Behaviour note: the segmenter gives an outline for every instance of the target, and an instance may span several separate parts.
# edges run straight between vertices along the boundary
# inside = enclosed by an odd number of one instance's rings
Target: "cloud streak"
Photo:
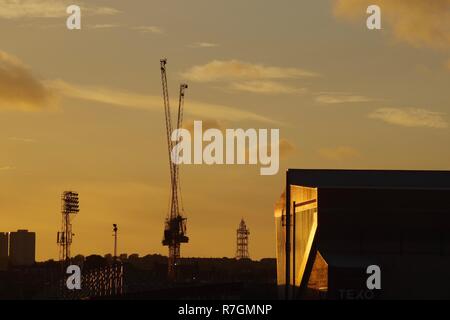
[[[129,108],[148,110],[162,111],[162,100],[161,96],[147,95],[110,88],[94,86],[85,86],[70,84],[61,80],[47,82],[47,85],[60,95],[71,98],[108,104],[110,105]],[[185,113],[192,116],[201,118],[209,114],[214,114],[217,119],[233,121],[238,121],[249,120],[277,124],[279,123],[274,120],[255,113],[223,105],[208,103],[197,101],[187,100]]]
[[[195,42],[197,43],[190,44],[189,47],[194,48],[209,48],[218,47],[219,45],[215,43],[207,42]]]
[[[253,64],[235,60],[221,61],[223,60],[215,60],[203,65],[193,66],[182,74],[183,78],[197,82],[233,81],[239,81],[281,79],[296,79],[306,77],[316,77],[318,74],[298,68],[286,68],[271,66],[267,66],[259,64]]]
[[[329,160],[336,161],[350,160],[352,159],[359,158],[361,155],[359,151],[352,147],[348,146],[338,146],[334,147],[328,147],[319,149],[318,152],[321,156]]]
[[[260,94],[304,94],[307,90],[304,88],[297,87],[283,83],[279,80],[289,80],[307,77],[315,77],[319,76],[318,74],[298,68],[287,68],[248,63],[236,60],[214,60],[203,65],[194,66],[185,71],[181,76],[190,81],[206,83],[211,82],[222,82],[228,84],[228,88],[232,90]]]
[[[205,118],[201,119],[189,119],[186,121],[184,121],[183,129],[187,129],[192,135],[194,132],[194,121],[202,120],[202,128],[204,131],[210,129],[217,129],[223,131],[227,128],[226,127],[222,122],[215,119],[208,118]]]
[[[400,126],[407,127],[423,127],[443,129],[447,128],[448,124],[444,118],[442,113],[434,112],[425,109],[409,108],[402,109],[398,108],[380,108],[369,114],[369,118],[381,120],[387,123]]]
[[[304,94],[307,90],[304,88],[299,88],[278,82],[270,81],[248,81],[246,82],[240,82],[232,83],[230,87],[235,90],[254,93],[267,94]]]
[[[356,103],[367,102],[374,101],[371,98],[359,95],[345,94],[319,94],[315,99],[316,102],[326,104],[331,104],[352,103]]]
[[[9,137],[8,140],[11,141],[25,143],[33,143],[37,141],[34,139],[29,138],[13,137]]]
[[[4,166],[0,167],[0,172],[3,171],[10,171],[15,169],[14,167],[10,166]]]
[[[44,82],[34,76],[30,69],[26,66],[17,58],[0,50],[0,110],[38,111],[44,109],[54,108],[57,104],[57,99],[52,90],[46,86]]]
[[[280,157],[282,158],[286,158],[290,156],[291,154],[295,152],[297,148],[296,147],[293,143],[288,140],[284,138],[282,138],[281,140],[280,138],[279,145]]]
[[[89,28],[94,29],[110,29],[120,27],[120,25],[116,24],[94,24],[96,25],[92,25],[88,26]]]
[[[295,145],[287,139],[286,138],[282,138],[274,145],[271,144],[271,141],[265,141],[261,140],[260,143],[267,147],[267,150],[272,150],[272,147],[279,150],[279,155],[281,159],[285,159],[291,156],[297,149]],[[258,155],[259,151],[259,147],[258,146],[254,146],[250,148],[244,148],[244,150],[243,150],[246,155],[246,159],[249,159],[248,158],[251,154]]]
[[[142,33],[146,33],[161,34],[164,32],[161,27],[155,26],[136,26],[138,27],[133,27],[130,29],[138,31]]]
[[[379,0],[375,3],[380,6],[382,13],[383,25],[385,21],[392,29],[393,34],[396,39],[406,42],[414,46],[423,47],[443,48],[450,49],[450,0],[434,0],[430,1],[418,0]],[[351,20],[355,20],[366,17],[366,9],[369,5],[374,4],[372,0],[334,0],[334,12],[337,17]]]
[[[62,80],[41,80],[34,76],[29,68],[24,65],[20,60],[0,50],[0,110],[36,111],[58,109],[60,98],[64,97],[106,104],[121,107],[138,109],[162,111],[162,102],[160,95],[148,95],[107,87],[78,85],[69,83]],[[228,121],[239,121],[248,120],[276,124],[280,124],[273,119],[248,111],[219,104],[215,104],[189,100],[186,104],[186,113],[200,119],[206,115],[213,113],[217,119]]]
[[[51,18],[66,17],[67,15],[66,10],[69,5],[74,4],[69,1],[61,0],[0,0],[0,18],[10,19],[27,18]],[[110,7],[101,7],[85,5],[82,3],[78,3],[85,14],[92,15],[115,15],[119,13],[119,11]]]

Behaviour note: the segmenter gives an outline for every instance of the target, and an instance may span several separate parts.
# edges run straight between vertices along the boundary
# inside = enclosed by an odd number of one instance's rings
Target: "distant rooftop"
[[[290,180],[290,184],[308,187],[329,188],[372,188],[393,189],[450,190],[450,171],[430,171],[408,170],[350,170],[328,169],[288,169],[287,174]]]

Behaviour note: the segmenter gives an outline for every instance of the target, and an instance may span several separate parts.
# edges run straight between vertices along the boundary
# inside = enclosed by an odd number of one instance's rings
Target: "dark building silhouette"
[[[427,298],[450,298],[450,171],[396,171],[374,170],[312,170],[288,169],[286,179],[286,189],[275,209],[277,239],[277,279],[280,296],[286,298],[370,299]],[[366,283],[369,276],[366,271],[369,265],[378,265],[381,271],[381,290],[370,290]]]
[[[180,265],[177,269],[179,282],[175,284],[168,279],[167,269],[168,257],[160,255],[148,255],[141,257],[134,253],[124,262],[113,261],[111,254],[107,259],[97,254],[85,257],[78,255],[71,259],[71,264],[78,264],[82,270],[82,289],[74,291],[69,290],[61,292],[61,280],[66,279],[66,275],[61,273],[61,262],[55,261],[37,262],[31,266],[16,267],[0,273],[0,299],[136,299],[276,299],[276,258],[267,258],[257,261],[248,259],[212,258],[183,258],[179,260]]]
[[[8,266],[9,248],[9,237],[8,233],[6,233],[0,232],[0,271],[2,271],[6,270]]]
[[[35,250],[36,236],[34,232],[30,232],[27,230],[19,230],[16,232],[10,232],[10,245],[9,254],[10,262],[12,266],[29,266],[35,264]]]

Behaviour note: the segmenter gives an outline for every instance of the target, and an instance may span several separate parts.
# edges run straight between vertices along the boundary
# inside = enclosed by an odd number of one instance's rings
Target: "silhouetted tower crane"
[[[60,249],[59,254],[60,261],[65,265],[70,261],[71,255],[70,248],[72,243],[72,239],[74,235],[72,229],[71,216],[79,212],[79,197],[78,193],[71,191],[64,191],[61,198],[62,203],[61,205],[62,219],[62,223],[61,230],[57,234],[57,243]]]
[[[249,236],[250,232],[246,225],[244,220],[242,218],[241,221],[237,230],[237,242],[236,259],[249,259],[249,253],[248,248]]]
[[[182,205],[182,200],[180,206],[181,192],[179,178],[179,169],[177,164],[173,160],[171,154],[175,143],[171,141],[171,137],[173,130],[171,116],[166,69],[167,59],[161,59],[160,61],[163,95],[165,115],[166,132],[169,160],[171,190],[170,195],[170,203],[168,213],[165,222],[164,234],[162,244],[169,247],[168,274],[168,278],[174,282],[176,279],[176,271],[177,261],[180,256],[180,247],[181,243],[187,243],[189,239],[186,235],[186,219],[184,216],[184,209]],[[184,92],[189,87],[185,84],[180,84],[179,101],[176,125],[176,130],[182,127],[183,118]]]

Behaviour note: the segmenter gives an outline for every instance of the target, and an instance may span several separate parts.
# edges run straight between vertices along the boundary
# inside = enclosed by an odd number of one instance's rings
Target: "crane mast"
[[[187,243],[189,239],[186,235],[186,219],[184,216],[184,210],[182,204],[180,205],[181,192],[179,176],[179,170],[178,166],[171,155],[174,145],[171,138],[173,128],[168,89],[166,67],[167,59],[161,59],[160,61],[163,95],[165,116],[166,136],[168,149],[170,176],[170,187],[171,185],[169,211],[165,220],[164,233],[162,244],[169,247],[168,272],[168,276],[169,280],[175,281],[177,277],[176,267],[180,254],[180,247],[181,243]],[[183,120],[183,111],[185,91],[188,87],[186,84],[181,84],[179,94],[179,102],[175,129],[181,129]]]

